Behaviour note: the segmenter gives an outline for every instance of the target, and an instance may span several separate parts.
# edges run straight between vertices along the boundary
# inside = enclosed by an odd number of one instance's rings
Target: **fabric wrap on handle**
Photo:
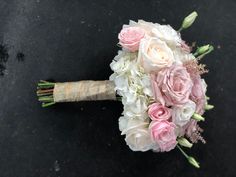
[[[53,94],[54,98],[54,102],[71,102],[86,101],[107,100],[116,100],[116,97],[115,86],[113,82],[108,80],[102,81],[98,81],[86,80],[84,81],[73,82],[57,83],[55,84]]]

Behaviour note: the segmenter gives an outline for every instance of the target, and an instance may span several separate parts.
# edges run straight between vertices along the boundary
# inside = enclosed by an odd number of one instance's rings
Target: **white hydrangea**
[[[147,139],[149,136],[149,132],[147,131],[147,127],[149,123],[149,120],[147,112],[149,100],[153,95],[151,87],[150,76],[147,74],[145,74],[143,68],[140,67],[137,62],[137,53],[129,53],[125,51],[119,51],[117,56],[115,57],[110,66],[114,73],[110,76],[110,80],[114,81],[117,94],[121,96],[124,107],[123,115],[119,119],[119,128],[122,133],[126,135],[126,142],[133,150],[137,150],[144,151],[154,148],[152,141]],[[135,144],[137,137],[140,142],[141,143]],[[138,126],[138,130],[134,128]]]

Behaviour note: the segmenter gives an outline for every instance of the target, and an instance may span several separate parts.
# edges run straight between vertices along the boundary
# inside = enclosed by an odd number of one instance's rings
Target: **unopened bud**
[[[210,110],[214,108],[214,105],[207,104],[206,106],[205,104],[205,110]]]
[[[177,140],[180,145],[186,147],[190,148],[194,145],[193,144],[189,142],[186,138],[180,137],[182,138],[178,138],[178,140]]]
[[[206,119],[200,115],[196,113],[194,113],[192,117],[194,119],[198,121],[204,121]]]
[[[203,46],[202,46],[198,48],[196,52],[199,54],[202,54],[209,50],[210,45],[208,44]]]
[[[188,162],[192,165],[197,168],[201,168],[200,167],[199,163],[192,157],[190,155],[188,158]]]
[[[185,29],[191,26],[195,20],[198,15],[196,11],[193,12],[186,17],[184,18],[181,28],[184,29]]]
[[[204,55],[209,53],[214,50],[214,47],[211,45],[208,44],[197,48],[196,53],[195,51],[194,56],[200,55]]]

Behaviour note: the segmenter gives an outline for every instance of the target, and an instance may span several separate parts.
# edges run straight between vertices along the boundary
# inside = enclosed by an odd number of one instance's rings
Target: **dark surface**
[[[0,177],[96,177],[100,176],[109,177],[115,176],[124,177],[128,176],[157,177],[182,177],[186,176],[213,177],[227,177],[236,176],[235,166],[236,162],[235,148],[236,142],[236,120],[235,116],[236,94],[236,61],[235,54],[236,38],[235,34],[236,28],[236,1],[232,0],[188,1],[181,0],[173,1],[142,0],[138,1],[130,0],[105,0],[99,1],[77,0],[0,0],[0,41],[8,45],[9,55],[5,74],[0,80]],[[102,80],[107,79],[111,73],[108,65],[117,52],[117,34],[124,23],[128,23],[129,18],[135,20],[140,19],[162,23],[168,23],[177,29],[181,23],[183,17],[193,10],[198,11],[199,17],[196,22],[190,29],[183,32],[183,38],[190,43],[196,41],[198,45],[210,43],[217,49],[204,60],[211,72],[205,77],[208,83],[208,94],[211,98],[211,102],[217,108],[206,114],[207,120],[202,125],[205,130],[204,135],[207,142],[206,146],[199,143],[188,152],[201,162],[201,169],[197,170],[191,167],[177,150],[161,154],[149,152],[143,153],[133,152],[125,145],[124,137],[120,136],[117,122],[122,110],[122,104],[113,102],[102,102],[59,104],[53,107],[46,109],[41,108],[35,95],[36,83],[41,79],[54,79],[58,81],[72,81],[85,79]],[[24,54],[24,60],[17,61],[17,56],[19,52]]]

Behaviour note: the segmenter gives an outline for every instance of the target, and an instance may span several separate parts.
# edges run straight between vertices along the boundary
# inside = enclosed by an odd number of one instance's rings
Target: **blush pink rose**
[[[198,77],[194,77],[193,80],[193,84],[192,91],[190,95],[190,99],[195,102],[196,106],[196,113],[200,114],[201,116],[204,113],[205,109],[204,110],[206,103],[206,95],[205,97],[206,89],[207,86],[204,80],[199,76]]]
[[[150,131],[152,140],[158,144],[162,152],[166,151],[166,152],[171,150],[174,149],[177,143],[176,139],[177,137],[175,133],[175,128],[176,128],[175,124],[164,120],[165,121],[152,121],[150,125],[149,126]]]
[[[139,49],[139,45],[142,38],[144,38],[145,34],[145,31],[142,29],[138,27],[127,27],[122,29],[118,36],[119,42],[120,45],[124,48],[132,52],[134,52],[138,50]]]
[[[151,79],[152,87],[156,101],[160,102],[163,106],[164,105],[166,104],[170,106],[174,105],[176,106],[178,105],[182,105],[188,102],[189,98],[192,88],[193,84],[189,74],[186,69],[186,68],[181,65],[172,65],[171,67],[162,69],[158,74],[153,74],[151,75]]]
[[[148,114],[151,119],[155,121],[156,120],[166,120],[170,119],[171,115],[171,109],[168,108],[159,103],[155,103],[151,104],[148,108],[149,108],[148,110]]]

